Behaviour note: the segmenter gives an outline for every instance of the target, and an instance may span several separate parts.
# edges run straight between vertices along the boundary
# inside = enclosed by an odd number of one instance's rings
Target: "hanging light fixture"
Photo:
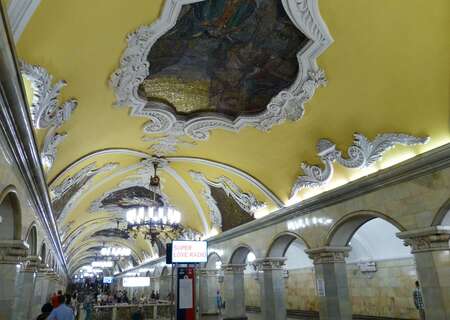
[[[158,161],[153,161],[154,171],[154,175],[150,177],[149,188],[153,197],[144,202],[139,200],[139,206],[134,206],[129,208],[126,213],[126,225],[122,225],[122,229],[126,230],[136,238],[139,232],[143,233],[145,238],[149,238],[153,242],[161,231],[166,231],[173,234],[175,236],[182,231],[183,228],[180,223],[181,221],[181,214],[177,209],[172,206],[168,206],[158,199],[157,196],[160,190],[160,178],[157,174],[158,165]]]

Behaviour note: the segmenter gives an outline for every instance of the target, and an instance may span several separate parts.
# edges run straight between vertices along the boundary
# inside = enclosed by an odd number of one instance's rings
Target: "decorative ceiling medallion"
[[[257,199],[252,193],[245,193],[230,179],[224,176],[220,176],[217,181],[213,181],[206,178],[202,173],[190,170],[190,174],[193,179],[203,185],[202,195],[204,196],[210,210],[211,220],[213,226],[219,230],[222,228],[222,217],[216,201],[212,195],[210,186],[224,190],[227,196],[232,198],[245,212],[253,214],[258,209],[265,207],[265,204]]]
[[[209,0],[168,0],[159,19],[151,25],[144,26],[127,36],[128,46],[122,56],[119,69],[111,76],[110,83],[116,94],[116,105],[132,107],[130,115],[149,118],[150,122],[144,125],[144,134],[164,134],[153,144],[152,149],[160,153],[173,152],[176,148],[181,136],[185,135],[195,140],[208,140],[210,131],[217,128],[237,132],[243,127],[250,126],[266,131],[274,125],[288,120],[295,121],[301,118],[304,112],[304,103],[311,99],[317,87],[326,84],[324,72],[317,66],[316,58],[333,42],[329,32],[319,13],[318,0],[283,0],[273,12],[281,17],[267,24],[267,28],[280,28],[279,32],[271,29],[270,35],[275,39],[245,39],[245,27],[263,28],[252,25],[252,21],[258,16],[257,11],[270,6],[274,0],[265,0],[257,5],[255,0],[227,1],[217,0],[214,6],[209,5]],[[176,22],[190,22],[187,18],[192,16],[190,10],[198,11],[202,14],[196,18],[208,23],[191,25],[188,29],[199,28],[199,34],[193,33],[179,39],[197,44],[196,50],[200,50],[202,38],[206,34],[225,39],[223,43],[229,46],[226,58],[228,64],[220,67],[221,61],[215,60],[213,55],[203,54],[211,58],[218,69],[213,70],[208,76],[217,86],[207,89],[220,93],[219,97],[208,92],[208,106],[212,104],[215,110],[226,108],[230,105],[237,106],[239,110],[253,110],[253,112],[234,112],[212,113],[198,112],[198,105],[187,104],[189,110],[184,110],[178,96],[168,97],[159,97],[157,88],[152,88],[150,93],[155,98],[149,100],[141,97],[140,93],[148,94],[148,83],[140,90],[140,85],[147,79],[151,80],[158,70],[159,63],[150,64],[148,60],[154,58],[159,62],[159,50],[152,53],[152,47],[160,48],[159,40],[171,37],[168,30],[184,30]],[[272,70],[273,66],[268,61],[273,58],[274,65],[286,58],[283,51],[284,46],[276,46],[277,42],[283,43],[283,37],[292,34],[292,29],[285,24],[279,25],[279,19],[286,19],[293,28],[301,31],[308,41],[297,53],[298,71],[292,82],[285,83],[281,65]],[[260,77],[274,79],[283,84],[272,98],[257,100],[255,82],[259,86],[264,85],[264,81],[257,82]],[[237,67],[245,61],[251,64],[262,59],[264,50],[261,44],[270,42],[278,49],[249,70],[242,70]],[[174,77],[181,72],[190,73],[183,67],[188,64],[174,58],[173,61],[183,66],[182,70],[165,70],[162,86],[166,84],[172,71]],[[248,42],[249,46],[237,51],[233,41],[240,44]],[[245,74],[245,82],[239,77],[233,80],[231,76],[226,76],[227,71],[237,76]],[[182,90],[191,93],[198,89],[187,87],[183,83]],[[235,91],[241,93],[233,99],[225,95]],[[246,97],[246,101],[237,103],[236,97],[241,95]],[[253,80],[252,71],[259,76]],[[267,100],[262,107],[253,108]],[[264,95],[268,91],[260,88]],[[176,78],[178,88],[180,79]],[[174,107],[178,104],[180,112]],[[192,93],[187,97],[196,97]]]
[[[22,75],[30,81],[33,92],[32,103],[30,109],[32,124],[35,129],[48,129],[41,150],[41,160],[45,170],[49,171],[53,164],[56,157],[57,145],[61,143],[66,134],[65,132],[56,134],[56,130],[60,128],[70,117],[77,106],[78,102],[74,99],[70,99],[59,105],[58,98],[63,87],[67,85],[66,81],[60,79],[56,84],[52,84],[53,77],[49,74],[47,70],[40,66],[25,63],[21,60],[20,67]]]
[[[352,169],[369,167],[382,158],[383,154],[397,145],[411,146],[421,144],[425,144],[431,139],[428,137],[417,137],[405,134],[397,133],[389,133],[379,134],[371,141],[363,135],[359,133],[354,133],[354,143],[347,149],[348,158],[342,157],[342,151],[336,149],[336,145],[328,139],[320,139],[316,147],[318,155],[324,165],[324,168],[314,165],[309,165],[303,162],[301,167],[305,174],[298,177],[291,191],[291,198],[295,196],[300,189],[305,188],[311,188],[323,186],[331,181],[334,173],[333,163],[336,161],[344,167]]]

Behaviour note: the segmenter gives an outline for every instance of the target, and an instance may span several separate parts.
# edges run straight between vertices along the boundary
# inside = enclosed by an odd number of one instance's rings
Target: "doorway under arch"
[[[417,317],[411,297],[414,287],[414,283],[417,278],[414,258],[410,251],[396,235],[399,232],[405,230],[400,224],[383,214],[377,212],[363,211],[349,214],[342,219],[332,228],[328,238],[328,246],[351,246],[352,250],[346,260],[347,278],[353,314],[368,316],[378,316],[396,318],[413,318]]]

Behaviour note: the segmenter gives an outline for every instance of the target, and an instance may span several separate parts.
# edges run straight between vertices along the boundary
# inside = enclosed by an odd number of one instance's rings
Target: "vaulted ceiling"
[[[36,139],[40,148],[49,151],[47,178],[56,218],[71,270],[91,260],[99,246],[105,243],[130,246],[137,262],[155,256],[159,251],[143,238],[125,239],[112,231],[125,212],[106,208],[100,203],[112,193],[131,187],[145,187],[152,172],[150,162],[157,155],[168,161],[161,166],[162,192],[169,202],[182,211],[182,225],[206,236],[220,232],[217,214],[225,230],[392,165],[449,142],[448,47],[448,0],[437,0],[431,5],[419,0],[390,1],[350,0],[296,0],[209,0],[182,6],[184,0],[72,1],[45,0],[40,3],[17,44],[18,57],[26,64],[41,66],[53,77],[52,84],[65,79],[56,96],[61,123],[51,118],[50,125],[36,123]],[[24,76],[31,107],[38,100],[36,74]],[[369,158],[362,164],[342,162],[355,154],[346,150],[353,144]],[[331,176],[306,166],[300,168],[302,162],[334,170]],[[64,134],[52,147],[47,145],[55,133]],[[376,136],[384,133],[402,133],[410,136]],[[328,164],[323,153],[334,157]]]

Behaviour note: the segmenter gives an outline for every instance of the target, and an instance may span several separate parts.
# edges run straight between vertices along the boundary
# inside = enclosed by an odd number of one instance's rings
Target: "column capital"
[[[24,258],[23,263],[22,272],[37,272],[39,268],[41,262],[41,258],[38,256],[28,256]]]
[[[397,233],[397,237],[403,240],[405,245],[412,247],[411,252],[414,253],[434,251],[450,250],[450,244],[449,246],[450,236],[450,226],[434,226],[425,228],[401,232]]]
[[[227,273],[243,273],[246,267],[246,264],[223,264],[221,267],[224,272]]]
[[[24,261],[24,259],[27,255],[28,248],[29,248],[28,244],[24,241],[20,240],[2,240],[0,243],[0,264],[16,264]]]
[[[255,259],[254,263],[258,269],[259,270],[278,270],[283,269],[283,267],[287,258],[283,257],[266,257],[268,258]]]
[[[209,269],[203,268],[205,269],[198,269],[200,276],[217,276],[219,273],[219,269]]]
[[[326,246],[322,247],[310,249],[305,249],[305,253],[313,260],[314,264],[326,264],[341,263],[345,263],[345,259],[348,255],[352,248],[348,246],[336,247],[332,247]]]

